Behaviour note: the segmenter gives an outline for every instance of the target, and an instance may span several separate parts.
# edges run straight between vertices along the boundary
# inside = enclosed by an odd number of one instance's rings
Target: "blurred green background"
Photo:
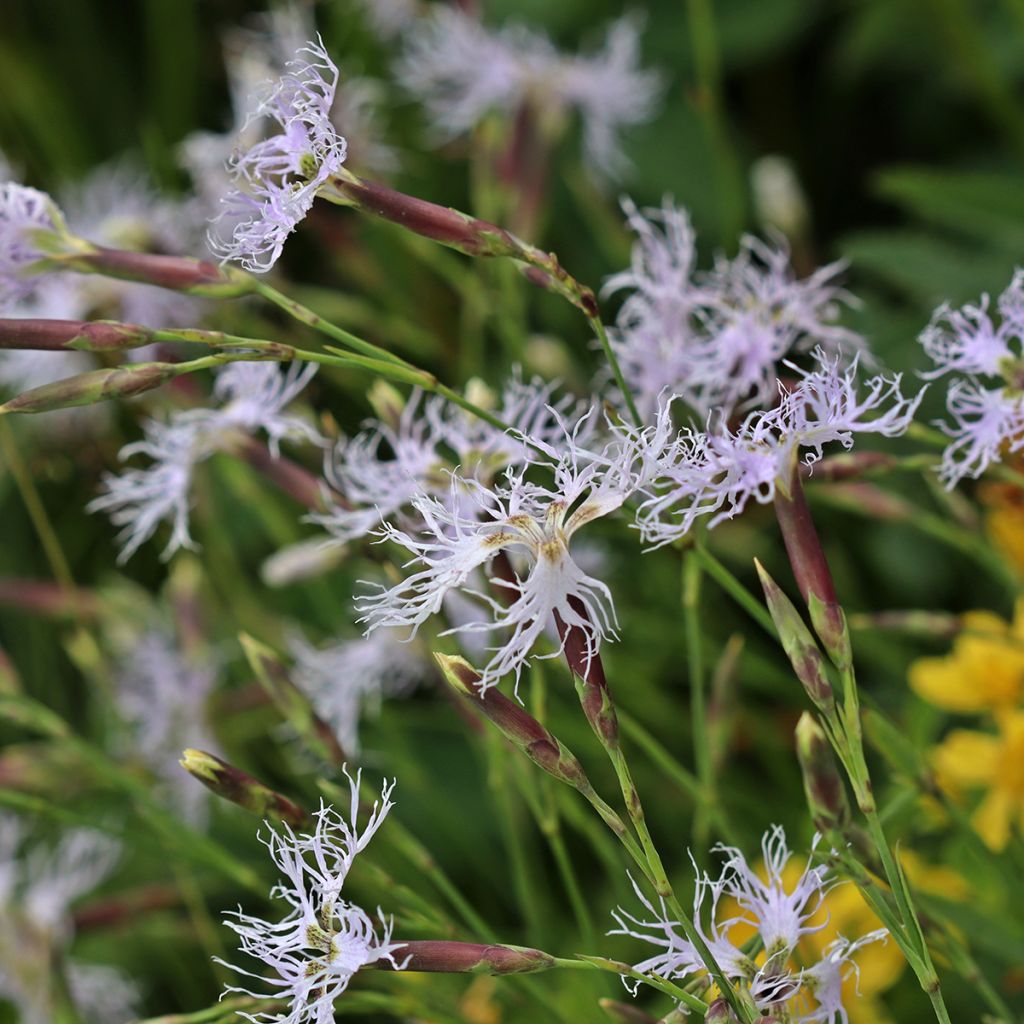
[[[939,301],[962,302],[1005,286],[1024,251],[1024,0],[639,0],[627,7],[647,14],[643,59],[668,75],[660,116],[626,136],[634,170],[627,180],[602,192],[585,176],[572,140],[558,153],[542,243],[582,280],[596,285],[628,261],[629,241],[616,205],[620,192],[652,205],[669,193],[692,212],[704,258],[735,247],[740,230],[760,230],[749,170],[760,157],[777,154],[791,160],[811,213],[807,259],[849,259],[848,285],[863,303],[850,317],[888,367],[911,372],[922,365],[914,339]],[[187,188],[174,148],[190,130],[225,130],[230,115],[221,34],[266,6],[240,0],[4,0],[0,30],[0,148],[28,184],[54,190],[111,158],[133,152],[171,193]],[[568,913],[525,922],[511,890],[486,771],[447,703],[428,693],[390,706],[366,734],[371,768],[399,776],[399,816],[419,835],[508,941],[546,943],[564,951],[576,941]],[[325,579],[271,592],[259,580],[258,565],[275,547],[308,534],[293,506],[238,464],[218,457],[204,473],[195,533],[216,573],[204,583],[203,601],[212,641],[225,651],[227,690],[250,682],[233,644],[239,628],[274,641],[284,620],[302,621],[313,635],[354,634],[349,595],[366,568],[357,557]],[[318,213],[321,229],[353,232],[345,259],[321,260],[300,240],[288,257],[288,275],[315,285],[322,308],[364,301],[367,334],[385,342],[401,322],[403,346],[454,384],[479,371],[496,384],[505,371],[497,360],[467,365],[452,343],[459,299],[394,234],[330,208]],[[774,645],[706,581],[702,610],[709,667],[733,632],[746,633],[733,744],[721,796],[752,851],[764,826],[782,820],[798,836],[809,832],[790,736],[803,701]],[[603,528],[624,640],[608,650],[609,675],[621,703],[685,763],[690,763],[678,558],[672,553],[645,555],[640,574],[622,527]],[[828,510],[822,528],[847,608],[1010,609],[1013,590],[997,570],[911,527]],[[137,435],[137,411],[118,409],[109,437],[53,448],[22,422],[16,436],[80,585],[111,587],[115,552],[109,522],[82,511],[123,440]],[[217,995],[215,980],[181,920],[155,915],[127,943],[113,938],[103,952],[147,980],[150,1012],[197,1007]],[[87,729],[100,727],[68,648],[67,626],[6,608],[0,617],[0,641],[31,692]],[[469,174],[459,148],[437,154],[427,144],[416,104],[392,90],[389,129],[404,158],[395,186],[427,198],[469,209]],[[546,30],[567,50],[599,40],[603,23],[628,8],[606,0],[482,0],[484,15],[495,22],[514,17]],[[923,741],[937,735],[939,715],[905,699],[905,666],[927,643],[880,639],[861,646],[865,690]],[[387,77],[390,52],[367,29],[358,8],[344,0],[316,4],[317,23],[342,73]],[[0,474],[0,576],[47,577],[49,569],[10,473]],[[640,782],[657,837],[676,853],[675,870],[685,880],[691,809],[687,796],[652,762],[641,760]],[[233,759],[273,781],[290,778],[292,753],[263,738],[277,726],[265,708],[234,716],[222,740]],[[716,552],[749,583],[755,554],[779,579],[788,578],[769,513],[759,508],[715,538]],[[530,295],[531,327],[561,338],[569,383],[583,390],[595,362],[582,325],[553,299]],[[1024,950],[1021,927],[993,928],[978,908],[962,907],[960,921],[998,972]],[[320,375],[315,402],[349,430],[370,412],[363,382]],[[624,878],[601,873],[590,848],[573,836],[599,932],[609,908],[626,895]],[[551,716],[564,740],[584,751],[590,744],[561,667],[551,663]],[[124,573],[156,595],[168,572],[150,542]],[[216,825],[225,841],[255,863],[249,821],[227,811]],[[925,481],[908,478],[898,488],[932,514],[949,512]],[[924,1019],[918,994],[908,980],[892,1000],[896,1020]],[[560,906],[543,845],[534,835],[527,851],[553,889],[539,893],[541,905]],[[141,842],[129,870],[147,878],[160,862],[160,851]],[[968,995],[953,984],[954,1019],[977,1019]],[[589,982],[550,982],[567,1001]],[[942,856],[969,867],[970,853],[953,848]],[[217,890],[218,905],[231,906],[241,894]],[[593,756],[593,773],[607,788],[610,778]]]

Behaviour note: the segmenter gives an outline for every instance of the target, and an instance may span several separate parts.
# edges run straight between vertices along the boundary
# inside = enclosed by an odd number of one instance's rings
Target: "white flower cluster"
[[[361,538],[379,527],[383,520],[410,509],[417,495],[430,495],[444,502],[462,492],[452,488],[453,473],[486,485],[507,467],[522,467],[530,461],[530,443],[553,445],[565,436],[564,418],[577,416],[578,410],[570,398],[554,399],[555,386],[535,378],[526,383],[515,373],[504,389],[494,414],[511,429],[507,433],[437,397],[415,391],[394,425],[373,419],[362,433],[338,443],[326,468],[328,511],[311,515],[309,520],[323,526],[339,543]]]
[[[233,437],[262,430],[268,436],[271,453],[277,455],[280,441],[287,438],[322,444],[322,438],[306,420],[283,412],[314,376],[316,365],[292,364],[286,372],[271,362],[234,362],[218,371],[214,391],[221,404],[217,409],[197,409],[174,413],[169,421],[150,420],[145,424],[143,440],[128,444],[119,452],[122,460],[143,454],[153,461],[148,467],[127,469],[120,475],[106,473],[103,483],[106,491],[87,505],[88,511],[106,511],[115,525],[122,527],[120,563],[127,561],[164,521],[172,525],[171,537],[164,552],[165,559],[182,547],[195,548],[189,530],[190,491],[193,471],[199,463],[231,445]]]
[[[392,923],[378,908],[376,920],[358,906],[342,898],[344,883],[357,855],[365,849],[393,805],[390,797],[395,783],[386,784],[361,832],[358,827],[360,773],[350,779],[351,800],[347,817],[329,806],[320,806],[313,832],[296,834],[286,824],[278,831],[268,827],[267,845],[271,858],[284,877],[271,891],[271,897],[287,905],[288,911],[280,920],[270,921],[237,912],[224,922],[239,936],[241,951],[262,965],[258,974],[231,964],[224,965],[271,988],[269,992],[255,992],[233,985],[228,991],[290,1002],[287,1011],[252,1015],[239,1011],[239,1015],[252,1022],[274,1021],[278,1024],[330,1024],[334,1019],[333,1005],[360,968],[384,959],[395,969],[402,969],[401,944],[392,941]]]
[[[186,746],[216,752],[209,724],[207,703],[216,681],[215,667],[210,664],[198,664],[183,654],[170,630],[155,625],[144,632],[117,663],[114,678],[117,704],[130,734],[130,751],[152,770],[158,780],[164,802],[182,819],[198,829],[205,826],[209,811],[208,792],[180,768],[179,759]]]
[[[796,883],[789,889],[782,878],[791,856],[783,829],[777,826],[766,832],[762,842],[764,875],[753,869],[738,848],[720,846],[715,849],[726,858],[718,879],[698,874],[693,907],[693,924],[725,977],[746,990],[761,1013],[780,1019],[801,1021],[805,1024],[831,1024],[847,1020],[841,992],[844,975],[857,970],[852,956],[865,945],[886,939],[887,932],[879,929],[853,941],[841,937],[828,946],[819,962],[797,968],[793,964],[801,937],[823,926],[810,923],[832,884],[824,867],[811,867],[810,859]],[[668,980],[688,978],[707,971],[698,949],[680,931],[679,922],[672,920],[662,902],[656,907],[633,881],[634,890],[648,917],[638,917],[620,908],[612,914],[618,926],[612,933],[639,939],[657,947],[660,952],[634,965],[637,971],[650,972]],[[763,953],[756,961],[730,940],[730,930],[741,924],[754,929],[761,940]],[[736,905],[736,915],[724,920],[718,920],[723,897]]]
[[[1004,451],[1015,452],[1024,447],[1024,270],[1018,270],[997,301],[998,325],[992,319],[988,294],[978,303],[955,309],[945,303],[937,309],[919,341],[935,367],[922,375],[930,379],[954,373],[947,391],[947,409],[954,422],[938,424],[951,440],[943,455],[939,473],[950,488],[966,477],[978,478]]]
[[[843,353],[849,357],[866,350],[863,338],[837,323],[841,307],[853,300],[835,281],[843,264],[831,263],[805,279],[797,279],[790,265],[788,248],[780,238],[773,246],[751,236],[743,237],[738,255],[730,260],[720,256],[710,272],[697,271],[696,237],[686,212],[667,198],[660,209],[640,211],[628,200],[623,204],[636,237],[630,268],[609,278],[604,293],[628,292],[610,337],[626,381],[643,415],[652,415],[665,392],[679,396],[702,417],[714,412],[725,417],[772,401],[779,364],[788,354],[805,353],[819,347],[831,355]]]
[[[436,134],[442,139],[451,139],[473,129],[491,112],[513,115],[523,107],[532,106],[546,118],[559,118],[574,110],[582,118],[585,154],[589,169],[599,176],[616,178],[629,166],[618,139],[621,129],[651,120],[661,92],[661,74],[639,67],[641,22],[629,15],[609,25],[603,49],[588,55],[561,54],[546,36],[519,24],[507,24],[493,31],[458,6],[435,5],[426,17],[410,27],[405,36],[405,48],[397,68],[397,77],[406,90],[425,106]]]
[[[58,995],[53,972],[57,955],[64,960],[67,986],[75,1007],[87,1024],[122,1024],[134,1018],[138,991],[121,973],[112,967],[64,959],[73,936],[70,907],[77,899],[94,889],[113,870],[121,849],[116,841],[88,829],[69,830],[52,849],[26,843],[23,823],[6,811],[0,814],[0,999],[12,1001],[23,1024],[50,1024],[56,1017]]]

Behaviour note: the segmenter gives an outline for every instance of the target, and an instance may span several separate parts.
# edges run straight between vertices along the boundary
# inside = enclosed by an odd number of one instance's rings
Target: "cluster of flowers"
[[[636,238],[630,268],[612,276],[605,285],[605,294],[628,291],[610,337],[625,379],[642,414],[652,416],[666,393],[679,397],[702,418],[714,413],[725,418],[772,401],[779,364],[784,357],[820,348],[832,356],[866,353],[865,340],[837,322],[843,306],[853,301],[835,280],[844,265],[834,262],[802,280],[794,276],[786,243],[780,239],[773,245],[746,235],[734,260],[718,257],[712,270],[702,273],[697,270],[696,237],[686,212],[667,198],[660,209],[640,211],[628,200],[623,204]]]
[[[852,957],[860,948],[887,938],[884,930],[873,931],[853,941],[840,937],[824,948],[820,961],[796,968],[792,965],[802,937],[824,926],[811,923],[832,885],[825,868],[808,863],[797,882],[788,889],[783,877],[791,857],[784,832],[778,825],[765,834],[762,843],[763,875],[751,867],[739,849],[721,846],[715,849],[726,858],[717,880],[698,872],[693,907],[693,924],[726,978],[749,996],[759,1013],[774,1020],[793,1020],[813,1024],[831,1024],[848,1019],[842,1000],[843,979],[857,969]],[[679,933],[679,924],[669,916],[663,903],[656,907],[634,882],[634,889],[649,918],[636,917],[620,908],[613,916],[619,926],[612,934],[627,935],[659,947],[659,953],[635,965],[636,970],[672,980],[692,977],[706,972],[705,963],[695,945]],[[757,958],[729,938],[732,931],[755,931],[762,950]],[[723,921],[717,918],[727,902],[735,906],[736,914]],[[705,904],[711,919],[705,923]]]
[[[998,325],[993,322],[988,295],[983,295],[979,304],[968,304],[957,310],[944,303],[935,312],[930,323],[920,337],[921,345],[935,366],[923,375],[928,379],[955,374],[947,389],[947,408],[954,424],[939,424],[952,439],[944,454],[940,474],[951,488],[965,476],[977,478],[1008,449],[1012,453],[1024,447],[1024,271],[1019,269],[996,303],[999,319]]]
[[[55,848],[47,850],[37,844],[28,847],[22,821],[7,812],[0,814],[0,999],[10,1001],[17,1008],[21,1024],[49,1024],[58,1017],[59,988],[54,971],[63,970],[68,998],[86,1024],[125,1024],[136,1017],[134,1011],[138,996],[135,987],[115,968],[66,958],[74,932],[70,906],[109,876],[119,857],[119,844],[100,833],[85,829],[68,830]]]

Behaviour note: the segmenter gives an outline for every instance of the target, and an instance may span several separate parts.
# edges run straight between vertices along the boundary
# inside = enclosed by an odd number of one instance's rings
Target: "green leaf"
[[[972,172],[946,172],[910,167],[889,169],[876,177],[875,189],[879,195],[895,203],[905,210],[935,225],[953,230],[995,246],[1006,249],[1018,257],[1024,250],[1024,194],[1019,175]]]

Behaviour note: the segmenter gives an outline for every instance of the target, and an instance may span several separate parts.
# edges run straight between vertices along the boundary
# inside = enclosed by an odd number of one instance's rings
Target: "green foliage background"
[[[816,259],[847,258],[849,287],[864,303],[851,317],[887,366],[911,372],[922,364],[914,338],[940,300],[958,303],[1005,286],[1024,249],[1024,105],[1024,2],[1013,0],[712,0],[715,38],[702,40],[692,19],[703,5],[685,0],[637,0],[648,19],[644,59],[669,75],[662,113],[626,143],[636,169],[622,189],[643,205],[669,193],[692,211],[704,255],[735,248],[739,229],[757,229],[746,174],[753,160],[768,153],[789,156],[808,195]],[[38,188],[53,188],[124,152],[136,152],[167,190],[186,187],[173,155],[180,138],[199,127],[222,131],[229,115],[219,37],[263,5],[238,0],[5,0],[0,28],[0,148]],[[397,817],[421,839],[503,940],[568,953],[582,945],[546,848],[511,776],[502,779],[438,688],[390,705],[366,730],[368,772],[399,777]],[[338,572],[314,582],[269,591],[257,567],[275,548],[307,534],[296,508],[238,463],[220,457],[204,468],[196,514],[204,626],[225,668],[219,735],[229,759],[311,803],[316,772],[267,707],[246,708],[241,697],[252,682],[235,640],[240,629],[277,644],[286,622],[301,621],[313,635],[355,634],[350,594],[368,566],[357,552]],[[289,249],[287,274],[317,307],[462,385],[474,373],[498,383],[508,366],[485,306],[482,351],[467,353],[456,345],[462,304],[444,276],[451,255],[411,244],[392,229],[329,207]],[[804,699],[774,643],[706,580],[701,608],[704,659],[712,666],[730,635],[744,633],[732,743],[719,795],[750,853],[770,822],[786,824],[796,844],[811,834],[790,737]],[[607,649],[608,674],[620,705],[684,764],[692,763],[678,554],[643,554],[621,525],[604,528],[623,640]],[[990,607],[1008,615],[1016,585],[986,563],[906,525],[823,508],[822,530],[847,609]],[[124,440],[137,435],[138,409],[119,409],[105,438],[53,450],[26,421],[14,424],[17,443],[48,508],[77,584],[120,594],[129,618],[167,585],[155,542],[117,573],[110,523],[82,511]],[[226,937],[202,922],[252,894],[178,849],[180,883],[197,898],[193,915],[174,907],[80,940],[83,955],[118,963],[143,982],[150,1013],[190,1010],[213,1002],[219,987],[208,957]],[[89,740],[102,743],[111,726],[83,636],[72,621],[41,619],[7,605],[0,615],[0,641],[30,694],[68,719]],[[129,830],[129,856],[115,888],[166,880],[169,851],[116,784],[17,727],[2,727],[8,753],[26,747],[54,772],[38,794],[41,819],[86,819]],[[611,193],[595,190],[569,141],[558,154],[542,244],[592,285],[627,263],[629,242]],[[390,125],[405,161],[396,186],[414,194],[469,209],[470,188],[463,150],[430,151],[417,107],[395,90]],[[907,694],[904,670],[925,643],[870,634],[858,646],[865,692],[923,744],[940,735],[942,717]],[[971,938],[986,969],[997,977],[1024,961],[1024,920],[1005,911],[1020,896],[983,870],[978,901],[946,908]],[[634,758],[652,829],[685,893],[694,804],[685,789],[647,757]],[[504,986],[505,1019],[600,1019],[593,996],[619,994],[616,985],[559,974]],[[568,49],[599,38],[601,25],[624,8],[608,0],[483,0],[488,19],[518,18],[545,29]],[[789,577],[770,513],[759,508],[711,538],[715,553],[752,587],[755,555],[781,580]],[[49,568],[10,472],[0,472],[0,577],[49,577]],[[628,891],[623,871],[604,869],[576,804],[558,794],[598,936]],[[343,72],[385,75],[388,55],[345,0],[318,4],[319,28]],[[527,296],[530,327],[556,337],[560,374],[582,391],[597,363],[581,322],[552,298]],[[978,879],[972,846],[936,832],[897,779],[882,792],[897,837]],[[550,661],[544,669],[553,730],[581,754],[605,791],[615,787],[588,735],[562,664]],[[315,386],[316,404],[349,429],[370,413],[363,380],[324,372]],[[272,881],[248,818],[229,806],[218,810],[213,834],[238,860]],[[400,979],[391,988],[426,1002],[426,1019],[447,1020],[464,979]],[[534,910],[521,906],[502,833],[509,811],[534,887]],[[895,1020],[923,1020],[925,1010],[909,974],[889,999]],[[385,870],[416,889],[431,889],[388,844],[385,828],[375,848]],[[721,68],[723,144],[708,127],[707,69]],[[918,476],[897,483],[928,514],[947,515],[942,497]],[[954,1020],[978,1020],[974,996],[953,979],[949,999]],[[460,267],[457,274],[481,277],[486,301],[503,287],[495,268]],[[630,958],[631,944],[591,937],[589,950]],[[365,899],[388,904],[389,892],[363,878]],[[295,333],[274,320],[260,330]]]

